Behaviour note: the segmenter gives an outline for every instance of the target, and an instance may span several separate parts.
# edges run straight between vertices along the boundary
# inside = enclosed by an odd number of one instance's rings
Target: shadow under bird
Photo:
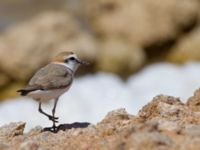
[[[74,76],[74,75],[76,71],[80,65],[87,65],[89,64],[85,61],[80,60],[75,53],[71,52],[61,52],[52,59],[51,63],[48,64],[42,68],[37,71],[30,80],[27,86],[17,91],[18,93],[19,91],[22,96],[28,96],[39,102],[39,112],[48,117],[53,123],[53,124],[52,128],[54,132],[57,129],[56,124],[58,121],[58,117],[55,117],[55,112],[57,104],[59,97],[67,91],[68,91],[71,86]],[[50,115],[43,111],[41,106],[42,102],[46,102],[51,100],[54,100],[54,105],[52,111],[52,115]]]

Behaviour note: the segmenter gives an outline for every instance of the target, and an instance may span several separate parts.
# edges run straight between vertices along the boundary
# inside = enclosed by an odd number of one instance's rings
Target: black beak
[[[85,66],[89,65],[89,62],[78,59],[77,58],[77,62],[82,65],[87,65]]]

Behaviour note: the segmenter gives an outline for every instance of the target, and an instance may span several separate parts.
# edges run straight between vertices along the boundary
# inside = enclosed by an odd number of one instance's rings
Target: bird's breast
[[[28,96],[34,99],[35,100],[42,102],[44,102],[54,99],[58,98],[63,94],[69,90],[70,86],[68,87],[59,89],[45,90],[38,90],[31,92],[26,96]]]

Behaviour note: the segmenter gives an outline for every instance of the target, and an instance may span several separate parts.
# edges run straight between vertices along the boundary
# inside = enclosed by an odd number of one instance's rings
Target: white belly
[[[67,91],[69,91],[67,90],[71,87],[67,87],[67,88],[60,89],[48,90],[39,90],[31,92],[26,96],[28,96],[38,101],[45,102],[50,100],[55,99],[59,97]]]

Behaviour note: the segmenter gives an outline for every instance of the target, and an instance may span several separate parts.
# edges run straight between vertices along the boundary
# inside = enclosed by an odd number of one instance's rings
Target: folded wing
[[[73,76],[73,72],[64,66],[59,64],[50,64],[42,68],[37,72],[36,73],[29,82],[28,86],[22,89],[21,89],[17,91],[22,93],[20,94],[24,96],[26,95],[30,92],[32,91],[39,90],[50,90],[64,88],[69,86],[72,82]]]

